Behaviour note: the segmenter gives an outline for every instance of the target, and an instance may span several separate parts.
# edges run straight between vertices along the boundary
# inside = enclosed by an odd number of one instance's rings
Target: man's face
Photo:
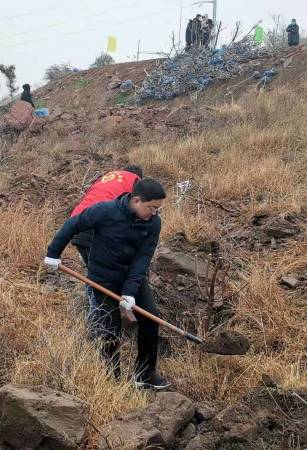
[[[154,215],[158,214],[159,211],[162,205],[163,201],[162,199],[158,200],[154,200],[148,201],[143,202],[140,197],[134,197],[131,199],[130,206],[131,208],[135,213],[138,218],[144,220],[150,220]]]

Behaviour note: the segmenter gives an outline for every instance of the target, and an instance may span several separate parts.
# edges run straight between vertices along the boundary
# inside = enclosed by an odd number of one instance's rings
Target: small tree
[[[280,15],[274,15],[273,14],[272,19],[274,23],[274,27],[266,33],[266,44],[270,47],[271,47],[275,50],[279,49],[286,46],[287,44],[287,38],[286,25],[285,25],[283,17]]]
[[[51,66],[46,69],[44,79],[50,82],[58,79],[68,74],[69,73],[73,72],[73,68],[71,67],[70,63],[63,63],[61,64],[55,64]]]
[[[15,71],[16,71],[15,65],[10,65],[6,66],[2,64],[0,64],[0,72],[6,77],[6,81],[7,89],[8,87],[10,93],[10,97],[12,98],[14,94],[18,89],[15,85],[16,81],[16,75]]]
[[[112,64],[116,63],[115,62],[112,56],[107,53],[102,52],[89,67],[90,69],[95,68],[103,67]]]

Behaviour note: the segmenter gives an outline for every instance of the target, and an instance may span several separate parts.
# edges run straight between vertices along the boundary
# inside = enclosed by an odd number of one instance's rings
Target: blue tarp
[[[49,109],[47,108],[40,108],[35,110],[35,114],[39,117],[44,117],[49,116]]]

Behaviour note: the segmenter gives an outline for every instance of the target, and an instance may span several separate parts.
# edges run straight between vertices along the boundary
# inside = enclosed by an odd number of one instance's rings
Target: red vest
[[[115,171],[108,173],[94,183],[85,194],[78,205],[74,209],[71,214],[71,217],[79,214],[89,207],[90,207],[97,203],[107,201],[111,201],[125,193],[131,192],[135,183],[141,179],[135,174],[125,171]]]

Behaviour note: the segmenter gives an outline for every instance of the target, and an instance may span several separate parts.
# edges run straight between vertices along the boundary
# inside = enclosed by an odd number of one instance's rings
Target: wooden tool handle
[[[174,332],[183,336],[189,340],[198,343],[204,342],[198,337],[186,332],[183,330],[171,324],[143,309],[136,305],[133,307],[133,311],[138,313],[162,326],[167,328]],[[88,285],[112,298],[118,302],[122,301],[121,297],[113,292],[105,288],[99,284],[78,273],[60,263],[59,268],[60,270],[77,279]]]

